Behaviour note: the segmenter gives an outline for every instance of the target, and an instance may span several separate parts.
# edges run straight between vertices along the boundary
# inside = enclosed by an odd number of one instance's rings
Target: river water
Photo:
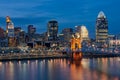
[[[13,61],[8,61],[0,62],[0,80],[120,80],[120,58],[118,57],[114,58],[100,58],[86,59],[82,59],[82,61],[73,61],[66,59],[49,59],[35,60],[31,60]]]

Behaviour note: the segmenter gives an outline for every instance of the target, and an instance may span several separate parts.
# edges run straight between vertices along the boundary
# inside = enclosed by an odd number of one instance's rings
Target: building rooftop
[[[103,11],[100,11],[97,18],[106,18],[106,17]]]

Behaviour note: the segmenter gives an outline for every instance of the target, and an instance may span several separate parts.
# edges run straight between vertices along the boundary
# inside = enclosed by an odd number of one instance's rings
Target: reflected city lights
[[[3,80],[15,80],[13,79],[20,80],[37,80],[41,79],[39,80],[100,80],[119,80],[120,73],[119,71],[120,63],[118,59],[120,58],[96,58],[92,59],[82,59],[82,61],[77,60],[65,59],[56,59],[40,60],[36,60],[16,61],[0,62],[0,66],[1,70],[0,75],[1,77],[1,74],[5,76],[5,77],[0,78]],[[35,77],[38,76],[40,77]]]
[[[2,66],[2,62],[0,62],[0,66]]]
[[[30,60],[29,61],[28,59],[27,64],[30,64]]]

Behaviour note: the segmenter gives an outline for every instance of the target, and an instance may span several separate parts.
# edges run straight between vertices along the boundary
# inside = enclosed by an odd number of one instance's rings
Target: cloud
[[[18,1],[14,0],[12,0],[8,1],[10,0],[6,0],[2,1],[2,0],[0,2],[0,9],[1,13],[0,16],[3,17],[7,15],[14,17],[27,17],[25,16],[39,11],[42,9],[38,10],[35,9],[36,6],[41,6],[39,7],[43,6],[51,1],[52,0],[35,0],[37,1],[29,0],[16,0]]]
[[[16,27],[17,26],[23,26],[24,29],[27,29],[27,25],[30,24],[34,24],[41,33],[41,30],[46,31],[47,22],[52,19],[56,19],[59,23],[59,27],[61,30],[65,27],[73,27],[73,29],[75,25],[81,25],[83,24],[87,26],[90,33],[95,33],[95,23],[97,16],[99,12],[99,11],[103,10],[104,11],[106,15],[109,20],[108,20],[110,25],[109,26],[112,32],[112,30],[115,23],[116,26],[120,25],[119,22],[120,17],[118,17],[120,13],[120,12],[118,9],[120,1],[104,0],[98,0],[100,1],[92,0],[0,0],[0,20],[0,26],[5,26],[5,16],[9,15],[13,21]],[[113,4],[115,5],[117,6],[113,6]]]

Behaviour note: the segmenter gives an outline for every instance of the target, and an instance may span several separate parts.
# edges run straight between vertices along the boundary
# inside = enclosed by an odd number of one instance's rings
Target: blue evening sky
[[[96,19],[98,15],[99,11],[103,11],[105,14],[108,20],[109,28],[109,33],[112,34],[116,34],[120,33],[120,7],[120,0],[0,0],[0,26],[4,28],[4,30],[6,26],[5,19],[6,16],[10,16],[15,26],[21,26],[23,30],[27,31],[27,25],[29,24],[33,24],[37,29],[37,33],[41,33],[47,31],[47,22],[50,20],[57,20],[59,23],[59,31],[60,33],[63,28],[71,27],[69,28],[74,28],[74,26],[79,25],[85,25],[89,31],[90,37],[94,37],[95,35],[95,25]]]

